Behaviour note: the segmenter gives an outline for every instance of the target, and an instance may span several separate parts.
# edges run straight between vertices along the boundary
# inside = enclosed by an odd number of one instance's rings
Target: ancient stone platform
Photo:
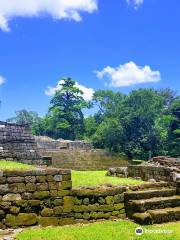
[[[15,161],[21,162],[29,164],[44,165],[49,165],[51,161],[51,158],[43,158],[40,153],[34,138],[28,125],[20,125],[11,123],[1,122],[0,123],[0,159]]]

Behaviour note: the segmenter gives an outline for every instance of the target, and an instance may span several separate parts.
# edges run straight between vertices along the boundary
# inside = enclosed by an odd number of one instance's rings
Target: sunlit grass
[[[30,165],[16,162],[12,161],[0,160],[0,170],[28,170],[35,169],[35,166]]]
[[[140,180],[137,180],[129,178],[124,178],[112,177],[106,176],[107,171],[72,171],[72,179],[73,187],[84,186],[96,186],[105,184],[120,185],[136,185],[144,183],[146,183]]]
[[[26,230],[17,235],[17,240],[121,240],[119,239],[128,240],[178,240],[180,235],[180,230],[179,226],[180,222],[171,223],[149,226],[143,226],[144,233],[140,236],[135,234],[135,229],[139,226],[131,221],[125,220],[120,220],[118,221],[109,221],[105,222],[86,225],[76,226],[78,225],[71,226],[57,227],[39,228],[30,230]],[[167,232],[162,233],[162,231],[169,231]],[[156,232],[161,231],[161,234]]]

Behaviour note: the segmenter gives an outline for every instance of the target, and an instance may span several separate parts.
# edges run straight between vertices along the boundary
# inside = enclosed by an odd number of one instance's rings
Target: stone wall
[[[71,174],[70,170],[55,169],[52,168],[48,169],[40,169],[24,171],[6,171],[0,172],[0,227],[1,229],[9,227],[12,228],[22,226],[30,226],[39,224],[43,226],[54,225],[61,225],[79,222],[87,220],[106,219],[113,217],[117,217],[121,218],[125,217],[124,204],[124,199],[123,194],[126,189],[125,187],[88,188],[72,189]]]
[[[169,182],[173,181],[173,170],[169,168],[161,166],[157,166],[151,165],[153,166],[147,165],[130,165],[125,168],[120,167],[114,168],[109,168],[107,175],[109,176],[122,177],[129,177],[137,179],[141,179],[145,181],[152,180],[152,179],[156,181],[165,181]]]
[[[38,145],[38,147],[42,149],[42,150],[51,151],[58,151],[62,149],[75,150],[80,149],[84,150],[88,150],[93,149],[93,145],[85,141],[75,140],[77,141],[65,140],[61,139],[55,140],[49,137],[45,136],[35,136],[35,139]]]
[[[76,170],[106,170],[111,167],[113,166],[118,167],[126,166],[130,163],[129,162],[126,157],[115,154],[110,153],[102,150],[94,150],[96,149],[90,150],[64,150],[53,152],[55,151],[42,151],[42,154],[48,156],[52,157],[52,164],[54,167],[67,168],[68,168]]]
[[[51,163],[51,159],[50,158],[42,157],[37,147],[37,143],[35,141],[34,137],[31,132],[30,128],[26,125],[21,125],[3,122],[0,122],[0,159],[2,159],[21,162],[29,164],[45,165],[49,165]]]

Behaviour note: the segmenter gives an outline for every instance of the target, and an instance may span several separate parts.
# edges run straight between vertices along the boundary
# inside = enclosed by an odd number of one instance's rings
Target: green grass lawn
[[[143,226],[144,234],[138,237],[135,233],[135,229],[139,226],[131,221],[125,220],[120,220],[118,221],[109,221],[100,223],[96,223],[87,225],[82,225],[58,227],[38,228],[36,229],[26,230],[17,235],[17,240],[122,240],[120,239],[127,240],[178,240],[180,236],[180,230],[179,226],[180,222],[149,226]],[[153,231],[168,231],[168,233],[151,233]],[[151,232],[146,232],[150,230]]]
[[[73,187],[84,186],[96,186],[105,184],[120,185],[135,185],[145,183],[144,181],[127,178],[123,178],[113,177],[106,176],[107,171],[72,171],[72,181]]]
[[[35,169],[35,167],[30,165],[25,164],[11,161],[0,160],[0,170],[28,170]]]

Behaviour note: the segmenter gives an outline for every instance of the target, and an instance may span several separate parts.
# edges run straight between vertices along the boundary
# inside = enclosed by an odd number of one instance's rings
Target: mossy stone
[[[107,205],[112,204],[114,203],[114,197],[112,196],[108,196],[104,199],[106,200],[106,204],[109,204]]]
[[[13,214],[18,214],[20,211],[20,207],[13,206],[10,208],[10,212]]]
[[[63,204],[63,199],[55,199],[53,202],[53,203],[55,206],[59,206]]]
[[[77,205],[81,205],[82,203],[82,199],[78,199],[76,196],[74,199],[74,204]]]
[[[83,219],[87,219],[86,220],[90,219],[90,214],[86,212],[86,213],[83,214]]]
[[[90,203],[89,198],[84,198],[83,201],[84,206],[85,205],[89,205],[89,201]]]
[[[15,215],[9,214],[6,215],[5,224],[10,227],[24,226],[28,226],[35,225],[37,222],[37,215],[34,213],[20,213],[19,215]]]
[[[101,204],[105,204],[105,199],[103,197],[99,197],[98,200],[99,203]]]
[[[27,207],[28,205],[28,201],[26,200],[18,200],[17,202],[16,200],[16,205],[22,207]]]
[[[61,184],[61,188],[64,190],[71,189],[72,187],[72,182],[70,181],[62,181]]]
[[[54,217],[39,217],[38,221],[39,225],[44,226],[42,227],[51,226],[58,226],[59,220],[58,218]]]
[[[115,195],[114,198],[114,203],[119,203],[124,201],[124,194],[117,194],[119,195]]]
[[[33,207],[38,206],[42,203],[41,202],[40,200],[30,200],[29,199],[28,204]]]
[[[33,193],[33,198],[41,200],[45,198],[48,198],[50,194],[49,191],[37,191]]]
[[[82,219],[83,217],[84,216],[80,213],[75,213],[74,216],[76,219]]]
[[[70,190],[60,190],[59,192],[58,190],[58,195],[59,197],[64,196],[70,195],[71,191],[70,193]]]
[[[48,208],[44,208],[41,212],[41,215],[44,217],[51,217],[52,216],[54,212],[53,213],[53,209]]]
[[[120,203],[118,204],[114,204],[114,208],[115,210],[119,210],[124,208],[124,203]]]
[[[74,218],[62,218],[60,219],[59,220],[59,225],[69,225],[75,223],[75,222]]]
[[[63,207],[61,206],[56,206],[58,207],[54,207],[53,210],[55,215],[63,214],[62,213],[63,211]]]
[[[63,199],[64,202],[63,207],[63,212],[67,212],[67,213],[72,211],[73,210],[74,202],[74,198],[70,196],[65,196]]]

